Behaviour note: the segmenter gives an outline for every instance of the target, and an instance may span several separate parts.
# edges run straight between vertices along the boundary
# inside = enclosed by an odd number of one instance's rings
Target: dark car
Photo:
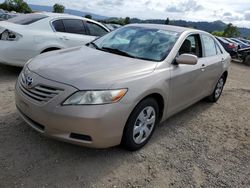
[[[250,40],[245,39],[241,38],[239,40],[249,45],[250,45]]]
[[[222,37],[216,37],[216,38],[221,44],[224,48],[231,56],[231,57],[235,57],[237,56],[237,52],[238,48],[237,44],[236,44],[232,42],[230,42],[226,40]]]
[[[240,43],[233,40],[229,38],[224,37],[222,38],[230,43],[234,43],[238,48],[238,51],[241,47]]]
[[[234,38],[229,38],[232,40],[238,43],[239,43],[241,49],[248,48],[250,48],[250,45],[246,43],[241,41],[241,40]]]
[[[6,12],[2,9],[0,9],[0,15],[4,14]]]

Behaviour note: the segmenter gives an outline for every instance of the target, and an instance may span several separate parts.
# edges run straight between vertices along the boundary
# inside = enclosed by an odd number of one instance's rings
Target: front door
[[[203,76],[204,71],[204,67],[206,66],[207,61],[203,56],[201,39],[199,34],[194,34],[187,37],[183,43],[177,55],[185,54],[184,53],[196,55],[198,58],[198,62],[196,65],[172,64],[171,73],[170,89],[169,108],[169,114],[173,114],[200,100],[204,95],[204,89],[206,86],[206,81]]]

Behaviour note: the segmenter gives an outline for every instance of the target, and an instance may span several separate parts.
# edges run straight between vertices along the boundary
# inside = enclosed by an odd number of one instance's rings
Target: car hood
[[[88,89],[109,89],[114,84],[122,80],[127,79],[134,79],[137,77],[143,76],[152,72],[153,72],[157,64],[157,62],[136,59],[105,52],[84,46],[82,47],[73,48],[51,52],[40,55],[34,59],[28,64],[28,68],[33,72],[45,78],[55,81],[67,84],[75,87],[81,90]]]

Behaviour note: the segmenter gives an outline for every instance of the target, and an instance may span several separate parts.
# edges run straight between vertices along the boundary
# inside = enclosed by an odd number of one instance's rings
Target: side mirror
[[[180,55],[180,56],[176,58],[176,62],[179,64],[182,64],[193,65],[197,64],[198,60],[198,57],[196,55],[188,54],[184,54]]]

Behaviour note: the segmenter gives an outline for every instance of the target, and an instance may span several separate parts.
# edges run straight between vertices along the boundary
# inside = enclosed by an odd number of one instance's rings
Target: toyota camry
[[[174,26],[145,24],[131,24],[107,34],[84,46],[55,51],[40,55],[26,63],[20,75],[16,85],[16,106],[22,118],[33,128],[37,131],[48,136],[61,140],[89,147],[105,148],[121,144],[129,150],[137,150],[144,146],[150,139],[158,124],[174,114],[205,98],[211,102],[216,102],[220,97],[228,75],[228,69],[230,61],[230,56],[216,39],[208,33],[198,30]]]

